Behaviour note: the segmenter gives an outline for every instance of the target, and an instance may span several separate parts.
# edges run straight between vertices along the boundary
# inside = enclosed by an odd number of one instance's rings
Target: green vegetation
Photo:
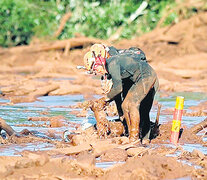
[[[28,44],[33,36],[39,37],[53,37],[54,32],[58,29],[61,19],[65,13],[70,11],[72,15],[65,25],[64,29],[58,37],[58,39],[62,39],[74,37],[76,32],[85,36],[106,39],[116,32],[119,27],[123,27],[120,38],[130,38],[150,31],[155,27],[163,15],[165,18],[161,26],[164,26],[179,21],[180,11],[170,11],[177,6],[174,0],[146,0],[147,4],[146,8],[142,12],[139,16],[129,23],[129,18],[133,15],[143,2],[142,0],[0,0],[0,46],[6,47],[19,45]],[[184,18],[190,16],[198,10],[193,6],[184,9]]]

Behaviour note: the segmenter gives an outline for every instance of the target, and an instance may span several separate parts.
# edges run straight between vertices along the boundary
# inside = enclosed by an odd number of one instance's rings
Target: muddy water
[[[42,121],[28,121],[28,117],[32,117],[57,116],[61,115],[61,116],[65,117],[66,121],[74,122],[80,124],[86,121],[86,118],[77,118],[69,113],[72,110],[68,107],[84,100],[83,95],[75,95],[71,96],[47,96],[38,98],[38,101],[31,103],[21,103],[13,105],[0,105],[0,117],[4,119],[15,131],[19,132],[25,128],[31,131],[35,132],[36,136],[52,139],[53,138],[46,136],[47,132],[51,130],[57,132],[57,134],[54,139],[62,141],[62,132],[69,128],[70,128],[72,131],[73,127],[68,127],[50,128],[46,127],[48,122]],[[44,143],[29,143],[25,145],[1,145],[0,152],[1,155],[11,156],[12,155],[16,155],[20,152],[24,150],[47,150],[54,147],[54,144]],[[0,103],[8,103],[9,101],[0,98]],[[27,125],[31,125],[31,123],[35,127],[28,127]],[[25,126],[17,126],[20,124],[25,124]],[[87,121],[91,121],[90,118],[87,117]],[[91,123],[95,123],[95,119],[93,119]]]
[[[62,132],[67,129],[73,129],[73,127],[49,128],[45,126],[45,122],[39,121],[28,121],[28,117],[54,116],[62,115],[67,121],[82,124],[95,124],[95,120],[91,111],[89,111],[87,117],[77,117],[69,113],[74,109],[70,109],[70,105],[75,105],[76,103],[84,101],[84,97],[81,95],[68,95],[66,96],[47,96],[38,98],[38,101],[31,103],[23,103],[12,105],[4,104],[9,101],[0,98],[0,117],[4,119],[16,131],[20,131],[26,128],[31,131],[38,132],[39,137],[43,137],[50,138],[46,136],[46,135],[49,130],[54,130],[58,132],[56,137],[53,139],[61,141],[62,139]],[[188,108],[192,106],[195,106],[202,102],[207,100],[207,95],[200,93],[176,93],[168,97],[162,98],[157,94],[156,99],[162,106],[162,111],[166,109],[174,109],[176,96],[181,95],[185,97],[184,109],[190,111]],[[6,156],[18,155],[18,153],[24,150],[47,150],[54,147],[54,145],[49,143],[29,143],[25,145],[1,145],[0,154]],[[182,125],[189,127],[202,121],[206,117],[197,117],[183,116],[182,121]],[[181,145],[184,149],[191,152],[193,149],[197,149],[201,151],[205,154],[207,154],[207,148],[201,146],[197,144],[185,144]],[[161,112],[160,119],[161,124],[172,120],[172,114],[162,114]],[[152,121],[154,121],[156,116],[157,106],[153,106],[150,116]],[[33,124],[39,127],[30,127],[26,126],[27,124],[29,125]],[[106,163],[105,168],[113,164]],[[26,125],[19,127],[18,124],[24,124]],[[99,164],[103,167],[105,165]],[[172,146],[168,144],[167,146]]]

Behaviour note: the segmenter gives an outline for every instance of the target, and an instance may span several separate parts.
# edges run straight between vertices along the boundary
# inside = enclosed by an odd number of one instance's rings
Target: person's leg
[[[122,80],[123,90],[122,94],[123,100],[124,100],[129,90],[132,86],[134,83],[133,81],[128,78]]]
[[[137,82],[130,88],[127,94],[125,99],[122,104],[122,108],[124,113],[128,127],[129,131],[129,137],[131,141],[133,141],[137,139],[139,134],[139,130],[141,126],[142,135],[144,132],[145,134],[149,131],[150,125],[149,113],[150,109],[151,109],[155,91],[154,90],[153,86],[156,78],[152,76],[150,76]],[[141,106],[140,108],[142,100],[143,101],[142,108]],[[140,117],[141,119],[141,125],[140,124]],[[151,92],[149,91],[153,88]]]
[[[117,95],[114,99],[117,109],[119,117],[119,118],[123,116],[123,111],[121,106],[123,101],[121,95],[121,93]]]
[[[142,82],[138,82],[132,86],[128,92],[124,101],[123,102],[122,107],[129,131],[129,135],[130,141],[134,141],[138,139],[139,131],[140,116],[139,109],[141,101],[143,100],[145,96]]]
[[[118,122],[119,121],[121,121],[124,127],[124,135],[127,136],[128,136],[128,128],[126,120],[125,120],[123,111],[121,105],[122,107],[122,102],[123,102],[122,98],[122,94],[118,94],[120,95],[117,95],[114,99],[116,105],[119,118]]]
[[[140,138],[143,139],[146,135],[146,138],[150,138],[148,136],[150,132],[150,118],[149,114],[153,103],[155,92],[154,86],[149,92],[147,95],[141,102],[139,110],[140,116]]]
[[[124,112],[124,116],[123,125],[125,122],[125,132],[127,129],[127,135],[130,135],[131,128],[131,124],[129,114],[128,102],[129,103],[128,99],[125,99],[122,104],[123,114]]]
[[[122,81],[123,88],[122,95],[123,102],[129,90],[132,86],[134,83],[133,81],[128,78],[124,79]],[[129,133],[130,122],[128,121],[128,124],[127,121],[128,118],[129,120],[129,118],[127,114],[126,112],[125,114],[127,117],[127,120],[123,115],[122,116],[122,122],[125,128],[125,135],[127,135],[128,137]]]

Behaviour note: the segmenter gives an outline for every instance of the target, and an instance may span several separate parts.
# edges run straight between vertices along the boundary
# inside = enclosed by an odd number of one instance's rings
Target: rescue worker
[[[147,61],[144,53],[141,49],[136,47],[132,47],[128,49],[116,49],[115,47],[112,46],[104,48],[107,49],[109,55],[108,56],[110,57],[115,55],[122,54],[132,57],[139,61],[141,60],[143,61]],[[119,116],[119,119],[122,120],[123,123],[125,127],[125,134],[128,135],[128,131],[124,117],[123,118],[123,114],[122,107],[121,106],[124,98],[125,98],[128,91],[132,84],[132,82],[127,80],[122,80],[123,90],[123,92],[118,95],[114,98],[114,100],[116,104]],[[95,46],[97,46],[96,43]],[[111,76],[107,77],[110,78],[110,77]],[[92,47],[91,49],[93,49]]]
[[[154,97],[155,94],[158,88],[158,81],[157,76],[155,72],[152,68],[147,62],[144,53],[142,53],[143,59],[139,59],[139,56],[134,52],[140,50],[135,48],[129,50],[118,50],[115,52],[116,48],[113,49],[114,54],[110,57],[110,47],[108,48],[102,45],[96,45],[91,47],[91,51],[84,58],[84,62],[86,69],[87,69],[98,74],[102,74],[105,80],[106,84],[106,91],[107,97],[106,101],[109,102],[115,100],[117,105],[117,109],[120,117],[125,117],[121,119],[126,122],[130,141],[136,141],[139,137],[141,140],[145,137],[149,138],[150,130],[150,120],[149,113],[151,109]]]

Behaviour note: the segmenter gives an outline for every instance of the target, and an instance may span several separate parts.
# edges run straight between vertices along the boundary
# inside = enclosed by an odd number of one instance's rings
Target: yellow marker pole
[[[180,96],[177,96],[176,101],[175,109],[173,115],[173,119],[171,133],[170,142],[176,145],[177,145],[178,141],[179,135],[181,124],[182,117],[183,111],[184,101],[184,97]]]

